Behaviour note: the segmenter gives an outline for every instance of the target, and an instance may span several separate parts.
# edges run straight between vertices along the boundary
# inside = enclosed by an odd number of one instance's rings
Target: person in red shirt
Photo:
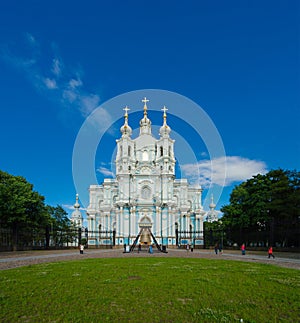
[[[245,255],[246,251],[246,248],[244,242],[241,247],[242,255]]]
[[[268,250],[268,258],[270,258],[272,256],[274,259],[275,257],[273,254],[273,249],[271,245]]]

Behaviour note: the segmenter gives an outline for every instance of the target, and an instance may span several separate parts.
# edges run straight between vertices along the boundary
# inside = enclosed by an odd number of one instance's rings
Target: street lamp
[[[129,224],[128,241],[128,245],[130,245],[131,223],[131,213],[130,202],[131,186],[130,187],[131,179],[131,166],[128,166],[129,181],[128,194],[128,216]]]
[[[221,229],[221,249],[223,249],[223,227],[221,219],[219,222]]]

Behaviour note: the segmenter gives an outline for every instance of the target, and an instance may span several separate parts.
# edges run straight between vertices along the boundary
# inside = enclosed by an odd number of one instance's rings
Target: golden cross
[[[147,102],[149,102],[149,101],[145,96],[144,99],[142,101],[146,106]]]
[[[165,113],[163,114],[166,115],[166,111],[168,111],[168,110],[165,105],[161,110]]]
[[[125,116],[129,115],[128,114],[129,109],[130,110],[127,105],[125,108],[122,109],[125,111]]]

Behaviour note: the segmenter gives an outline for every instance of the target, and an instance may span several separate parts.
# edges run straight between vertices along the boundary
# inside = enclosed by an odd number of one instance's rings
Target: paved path
[[[69,250],[53,250],[13,252],[4,252],[0,253],[0,270],[8,269],[41,263],[84,259],[89,258],[111,258],[122,257],[126,258],[131,257],[170,257],[193,258],[225,259],[230,260],[265,263],[272,264],[284,267],[297,269],[300,270],[300,254],[284,253],[277,253],[275,259],[268,259],[266,253],[260,252],[249,252],[244,256],[237,251],[225,251],[221,254],[216,255],[213,250],[194,250],[194,252],[183,250],[173,249],[169,249],[167,254],[156,251],[152,254],[150,254],[144,251],[139,253],[135,251],[131,253],[123,253],[123,249],[89,249],[85,250],[83,255],[80,255],[78,250],[74,249]]]

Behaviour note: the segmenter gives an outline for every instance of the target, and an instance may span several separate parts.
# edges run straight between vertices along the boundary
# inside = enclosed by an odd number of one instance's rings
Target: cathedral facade
[[[170,137],[171,130],[167,123],[166,107],[162,109],[162,125],[160,129],[158,140],[152,135],[151,121],[148,117],[147,99],[143,98],[144,107],[138,137],[132,138],[132,131],[128,119],[128,107],[124,108],[125,114],[120,139],[116,140],[117,148],[116,161],[116,177],[112,179],[105,179],[101,185],[91,185],[89,189],[90,198],[87,213],[89,236],[89,247],[98,247],[109,244],[118,246],[129,245],[136,243],[153,243],[154,238],[158,243],[169,247],[184,244],[203,245],[203,235],[199,234],[203,229],[204,212],[202,206],[202,187],[191,187],[186,179],[175,179],[175,171],[174,140]],[[145,229],[152,234],[147,237],[142,233]]]

